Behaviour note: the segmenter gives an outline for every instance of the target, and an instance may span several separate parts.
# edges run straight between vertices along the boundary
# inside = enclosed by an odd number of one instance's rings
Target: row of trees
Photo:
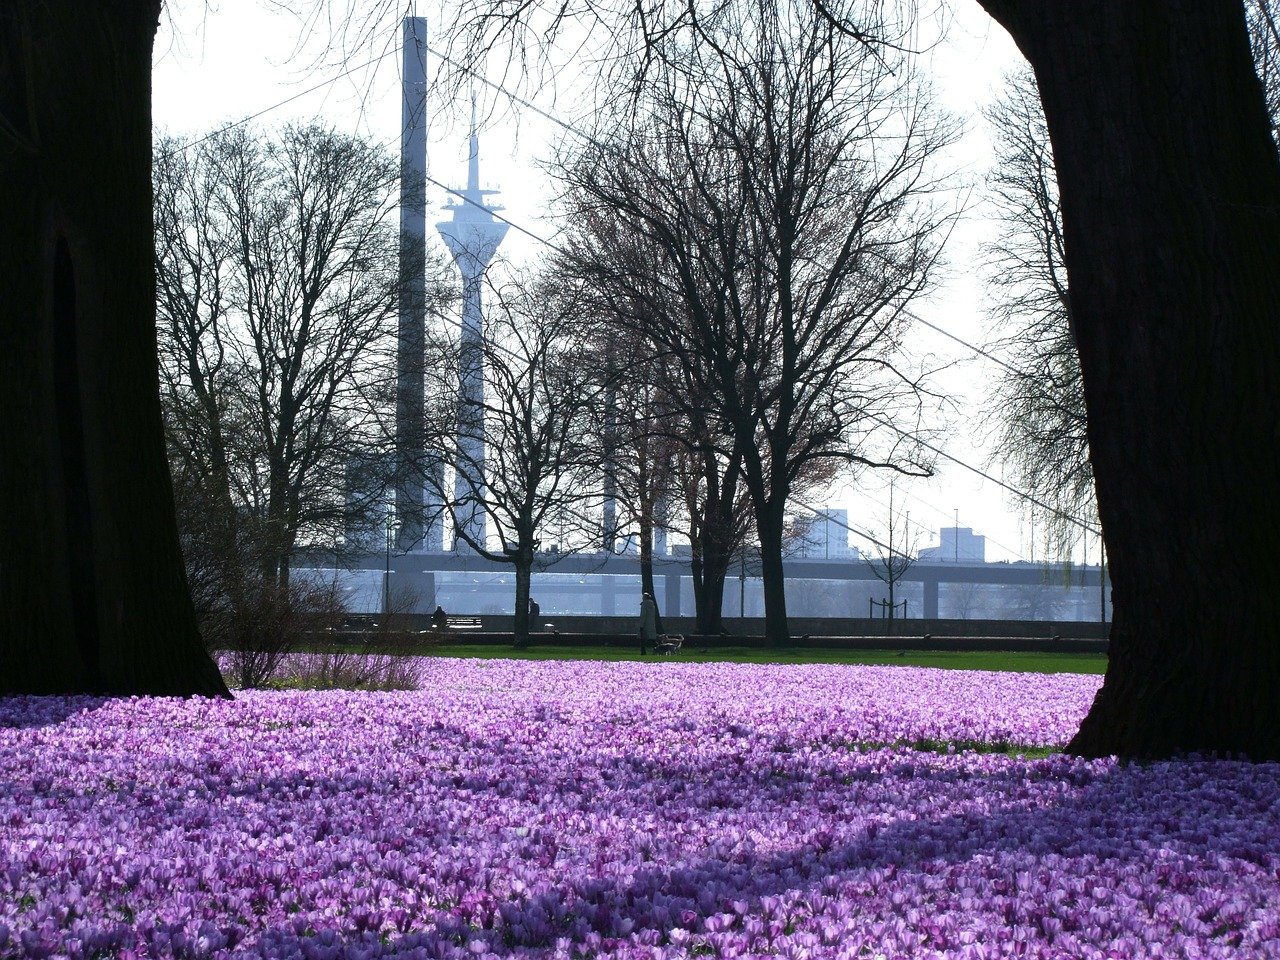
[[[377,507],[380,490],[353,501],[344,480],[353,453],[387,457],[394,439],[384,412],[394,400],[386,372],[393,368],[398,287],[398,233],[393,222],[400,167],[389,155],[359,138],[310,126],[287,128],[272,138],[244,126],[192,142],[166,138],[155,144],[154,174],[157,329],[162,409],[188,577],[207,644],[225,649],[280,648],[273,636],[297,630],[299,621],[331,612],[332,593],[290,578],[291,557],[299,543],[339,543],[345,528]]]
[[[573,230],[542,276],[488,281],[485,339],[468,348],[448,319],[442,270],[433,270],[430,328],[421,373],[427,384],[420,477],[469,549],[516,569],[516,637],[525,637],[529,580],[538,547],[558,527],[561,546],[637,536],[649,592],[654,529],[678,529],[690,540],[700,630],[718,632],[727,570],[753,534],[765,585],[767,634],[777,642],[788,638],[782,560],[796,506],[848,465],[924,473],[928,465],[892,429],[898,416],[919,414],[924,387],[902,364],[907,304],[928,286],[948,218],[931,165],[954,131],[901,58],[889,60],[848,37],[813,9],[744,2],[706,32],[671,34],[662,53],[668,64],[633,102],[601,116],[595,136],[556,161]],[[359,140],[312,128],[290,128],[270,142],[243,128],[191,144],[163,141],[156,150],[156,220],[163,398],[192,580],[204,606],[261,607],[260,591],[289,592],[289,559],[298,546],[329,547],[357,526],[378,527],[394,475],[374,469],[352,484],[350,464],[391,464],[391,362],[399,282],[390,213],[398,171],[389,157]],[[480,349],[483,387],[479,417],[459,417],[461,350]],[[476,535],[465,520],[478,512],[492,536]]]
[[[1280,353],[1274,252],[1280,242],[1280,165],[1241,0],[978,0],[1012,36],[1035,70],[1055,159],[1067,270],[1099,512],[1112,565],[1115,607],[1109,675],[1072,749],[1083,753],[1155,756],[1190,750],[1243,751],[1257,759],[1280,756],[1275,677],[1280,670],[1277,530],[1274,359]],[[156,387],[149,74],[160,0],[84,8],[67,0],[14,0],[0,9],[0,283],[0,341],[1,474],[0,575],[0,683],[5,691],[226,692],[199,642],[178,550]],[[504,42],[522,51],[524,37],[554,38],[574,12],[525,0],[475,0],[459,15],[472,63]],[[715,22],[723,7],[595,2],[584,9],[628,50],[658,49],[675,26]],[[894,49],[895,35],[865,28],[859,15],[871,2],[820,5],[840,33],[878,51]]]
[[[627,98],[604,109],[590,141],[561,155],[555,169],[565,188],[572,228],[556,268],[582,285],[609,342],[620,346],[635,372],[658,387],[642,414],[654,437],[675,441],[690,470],[681,472],[700,610],[719,611],[727,569],[747,529],[758,541],[769,638],[780,643],[788,637],[782,558],[796,499],[827,484],[840,468],[879,468],[923,474],[928,468],[919,450],[900,442],[894,421],[918,415],[927,393],[921,379],[906,368],[901,347],[907,327],[906,305],[928,288],[949,217],[934,170],[937,152],[950,141],[955,127],[930,104],[926,87],[902,56],[869,48],[810,5],[748,0],[723,7],[718,16],[677,25],[647,47],[640,63],[659,61]],[[643,462],[630,471],[643,484]]]

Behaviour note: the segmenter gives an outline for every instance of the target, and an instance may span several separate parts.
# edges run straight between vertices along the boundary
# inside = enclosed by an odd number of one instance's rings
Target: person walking
[[[640,651],[642,655],[647,654],[647,645],[656,643],[658,635],[657,628],[657,604],[649,593],[644,592],[640,607],[639,637],[640,641]]]
[[[530,631],[534,631],[538,629],[538,620],[540,616],[540,606],[534,598],[530,597],[528,606],[529,614],[529,627]]]

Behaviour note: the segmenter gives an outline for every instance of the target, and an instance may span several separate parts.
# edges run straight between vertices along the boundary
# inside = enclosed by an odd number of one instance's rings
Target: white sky
[[[373,45],[350,56],[352,66],[388,54],[372,66],[328,83],[348,67],[319,63],[323,28],[298,50],[303,31],[296,18],[267,10],[259,0],[171,0],[156,43],[153,106],[156,126],[167,133],[199,135],[269,108],[254,124],[264,127],[316,119],[346,131],[355,131],[398,150],[400,119],[398,20],[390,18]],[[940,13],[922,17],[920,29],[925,69],[932,74],[940,105],[964,120],[965,132],[949,160],[973,189],[966,216],[955,228],[947,245],[945,277],[927,300],[916,304],[916,314],[971,343],[983,344],[992,336],[985,318],[984,292],[977,275],[979,244],[991,237],[981,198],[981,179],[990,161],[990,145],[979,110],[996,96],[1004,73],[1022,61],[1010,38],[971,0],[939,0]],[[502,215],[540,236],[553,239],[558,225],[549,210],[553,187],[540,168],[562,129],[481,86],[481,184],[501,188]],[[905,503],[919,547],[937,542],[937,528],[952,525],[958,507],[960,524],[987,536],[988,560],[1044,559],[1008,493],[950,462],[939,461],[937,475],[929,480],[896,480],[896,503]],[[988,454],[975,421],[993,364],[917,324],[912,349],[942,362],[958,361],[933,381],[954,400],[940,447],[954,457],[985,469]],[[467,95],[437,88],[429,99],[428,176],[458,187],[466,176]],[[848,508],[851,526],[877,533],[887,525],[887,477],[863,476],[857,488],[833,490],[827,505]],[[573,91],[564,72],[556,89],[550,83],[520,93],[546,111],[572,122],[569,106],[583,101],[583,77]],[[501,251],[515,261],[536,258],[543,245],[512,229]],[[428,194],[431,206],[442,209],[447,194],[437,188]],[[441,63],[429,55],[427,72],[433,77]],[[440,49],[434,22],[428,45]],[[867,550],[871,544],[854,536],[853,544]],[[928,43],[946,25],[941,43]],[[1096,542],[1089,543],[1089,556],[1096,558]]]

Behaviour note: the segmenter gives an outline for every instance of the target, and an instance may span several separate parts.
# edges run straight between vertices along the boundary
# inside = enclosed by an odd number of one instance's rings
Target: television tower
[[[463,297],[460,342],[458,424],[457,446],[459,454],[455,482],[455,495],[459,501],[469,502],[471,507],[458,513],[459,526],[475,540],[484,543],[486,515],[477,502],[485,492],[484,460],[485,456],[483,357],[483,322],[480,281],[509,227],[494,218],[493,211],[502,208],[485,204],[484,197],[499,191],[479,189],[478,136],[476,130],[476,101],[473,93],[467,187],[456,194],[460,197],[445,208],[453,213],[453,219],[437,223],[437,229],[450,251],[462,275]],[[455,550],[464,542],[461,537],[455,537]]]

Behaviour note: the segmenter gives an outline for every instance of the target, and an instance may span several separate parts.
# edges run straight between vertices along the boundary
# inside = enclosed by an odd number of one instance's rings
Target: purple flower
[[[417,664],[420,690],[410,693],[250,693],[234,701],[0,699],[0,957],[285,958],[688,957],[1280,957],[1280,766],[1202,761],[1135,766],[1015,754],[1063,745],[1087,709],[1100,679],[899,668],[429,660]]]

